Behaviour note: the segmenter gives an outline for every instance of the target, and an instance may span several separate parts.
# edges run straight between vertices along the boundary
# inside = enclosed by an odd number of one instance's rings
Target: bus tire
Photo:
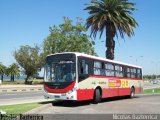
[[[135,94],[135,90],[134,87],[131,87],[130,93],[130,97],[131,99],[134,98]]]
[[[95,104],[99,104],[97,103],[101,102],[101,94],[99,89],[96,89],[94,94],[94,98],[93,103]]]

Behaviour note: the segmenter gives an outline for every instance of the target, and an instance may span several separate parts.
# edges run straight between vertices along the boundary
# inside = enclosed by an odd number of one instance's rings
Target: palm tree
[[[6,67],[1,63],[0,64],[0,71],[1,79],[3,82],[3,77],[6,71]]]
[[[130,37],[135,34],[134,33],[133,28],[137,27],[138,25],[138,24],[132,16],[132,11],[134,11],[135,10],[134,5],[136,4],[129,2],[127,1],[129,0],[92,0],[90,4],[84,9],[89,11],[87,12],[91,15],[87,18],[86,23],[86,27],[88,28],[86,29],[91,28],[91,35],[93,35],[93,37],[96,37],[97,32],[100,32],[100,39],[102,35],[104,30],[106,31],[106,49],[107,47],[106,54],[106,58],[110,59],[114,59],[114,52],[115,44],[114,37],[117,36],[118,38],[118,32],[120,36],[120,37],[124,39],[124,36],[125,34]]]
[[[20,72],[19,67],[16,63],[13,63],[12,66],[11,64],[7,70],[7,75],[10,75],[11,77],[11,81],[14,81],[15,76],[18,76],[16,77],[20,76]]]

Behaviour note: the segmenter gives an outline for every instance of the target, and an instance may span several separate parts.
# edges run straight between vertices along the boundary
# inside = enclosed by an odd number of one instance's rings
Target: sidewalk
[[[0,92],[19,92],[32,91],[42,91],[43,89],[43,85],[0,85]]]

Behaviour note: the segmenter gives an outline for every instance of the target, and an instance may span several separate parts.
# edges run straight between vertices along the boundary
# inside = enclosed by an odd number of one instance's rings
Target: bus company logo
[[[97,83],[95,81],[90,84],[96,85],[95,84]]]
[[[56,86],[55,89],[58,89],[58,86]]]
[[[106,82],[99,82],[99,84],[106,84]]]

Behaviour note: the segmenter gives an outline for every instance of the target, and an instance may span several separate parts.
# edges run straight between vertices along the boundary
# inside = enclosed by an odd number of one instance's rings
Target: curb
[[[148,95],[149,96],[156,95],[160,95],[160,93],[149,93],[145,94],[135,94],[139,96],[144,96]]]
[[[5,89],[0,90],[0,93],[11,92],[23,92],[36,91],[43,91],[43,88],[29,88],[27,89],[13,89],[9,90]]]

